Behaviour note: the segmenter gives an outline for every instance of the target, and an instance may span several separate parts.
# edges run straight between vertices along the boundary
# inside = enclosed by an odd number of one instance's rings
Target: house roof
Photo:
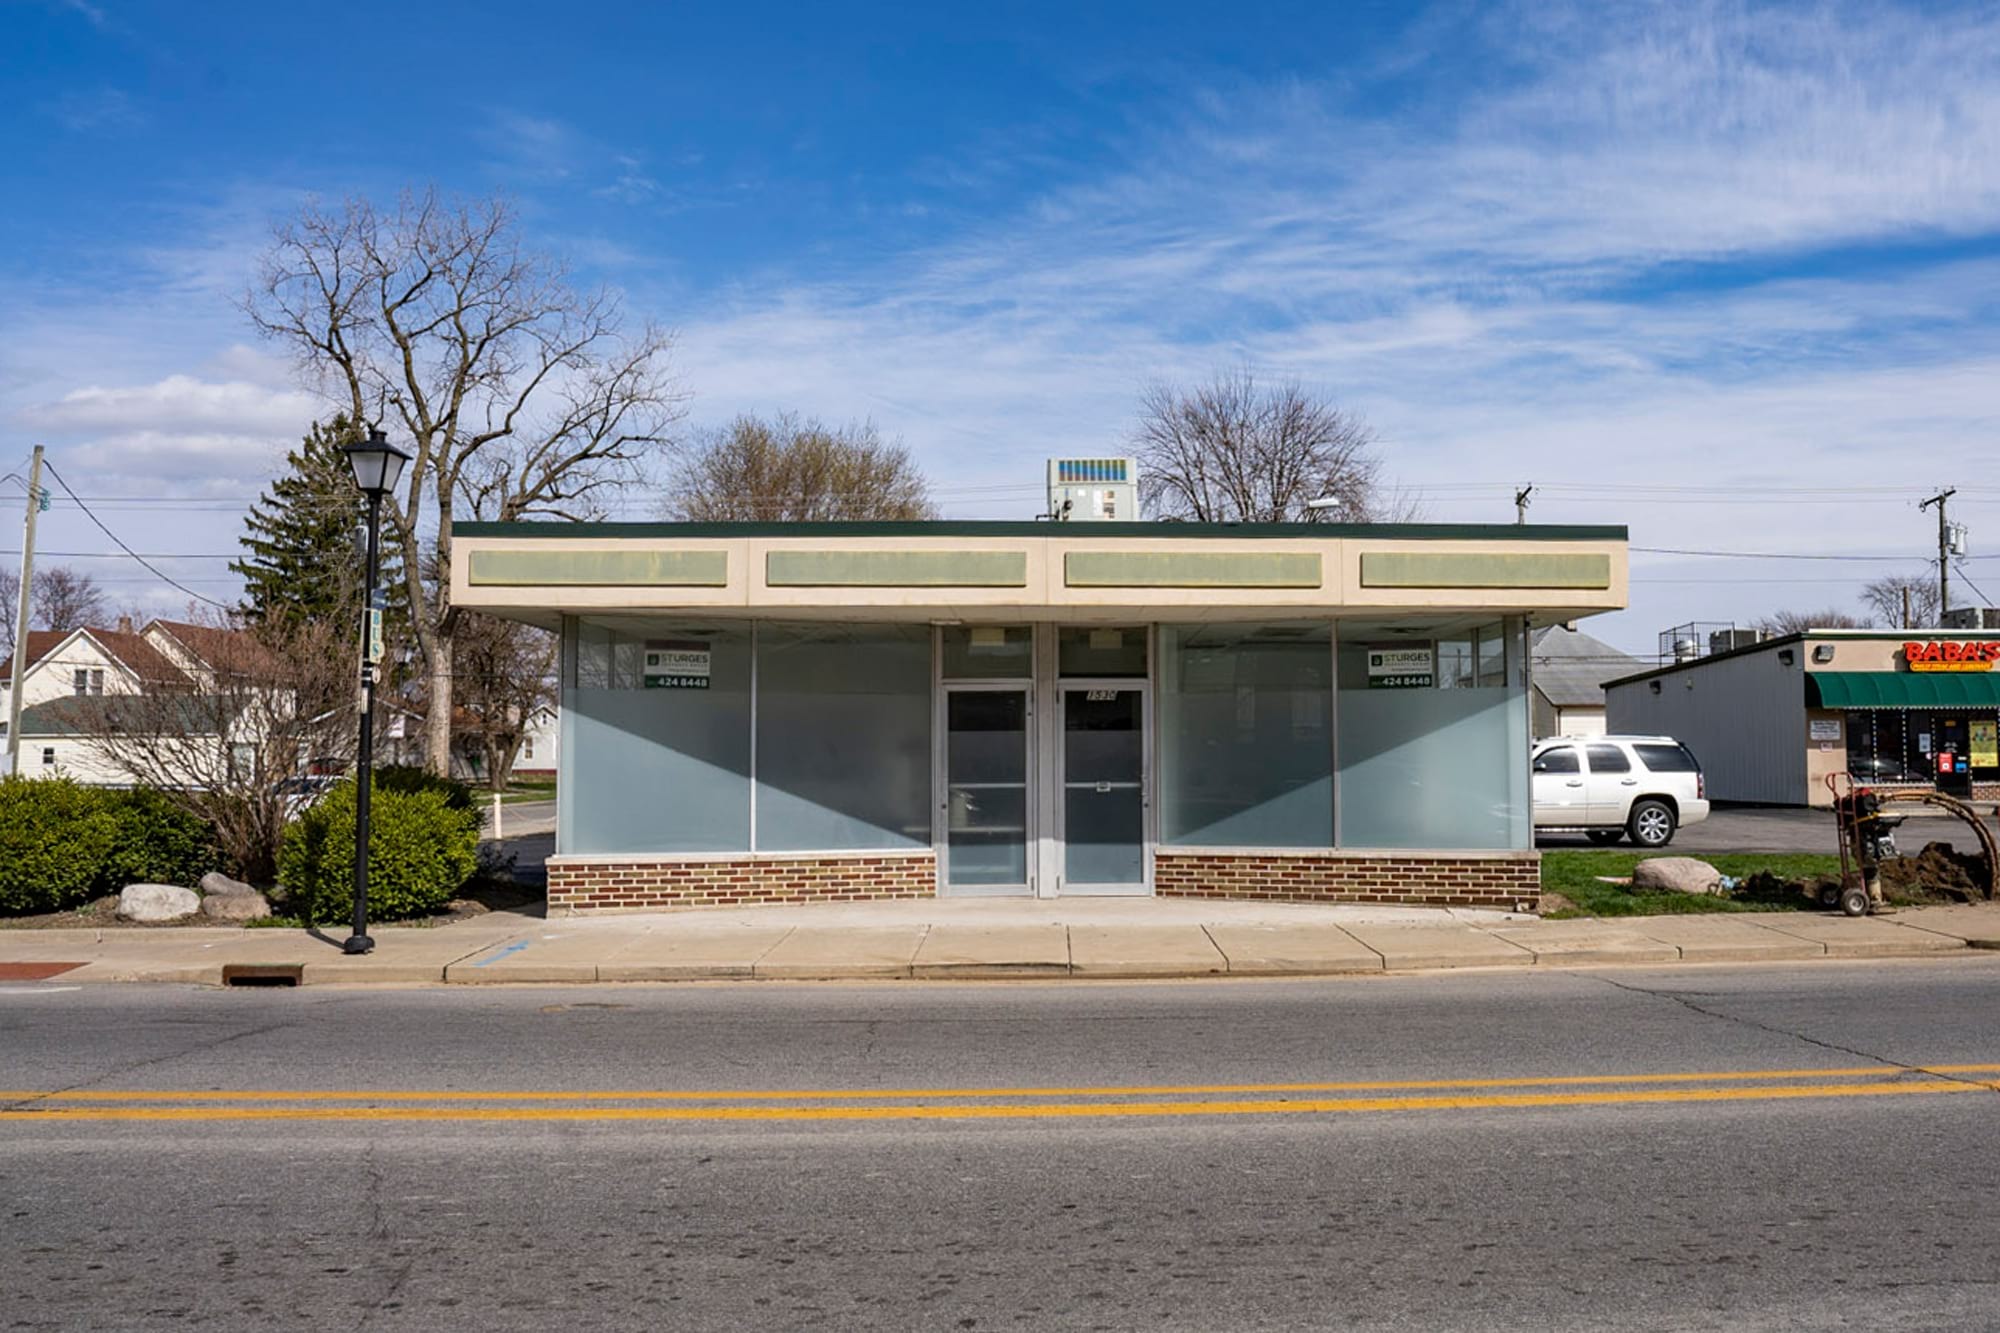
[[[1605,702],[1604,683],[1646,668],[1648,664],[1588,634],[1554,625],[1536,630],[1533,642],[1532,680],[1535,689],[1555,707],[1602,706]]]
[[[29,667],[37,665],[77,634],[87,635],[109,657],[130,671],[145,684],[186,685],[187,677],[139,633],[86,627],[69,631],[30,631],[28,638]],[[0,673],[11,673],[12,661],[10,657],[5,664],[0,664]]]
[[[148,733],[165,730],[184,735],[212,735],[218,732],[219,706],[227,707],[227,702],[208,696],[181,694],[164,696],[105,695],[65,696],[25,708],[20,719],[22,738],[89,735],[104,730],[108,720],[116,720],[120,709],[125,710],[128,721]]]
[[[212,669],[231,667],[255,668],[270,665],[271,654],[255,637],[242,631],[192,623],[157,619],[148,624],[148,632],[156,629],[171,637],[204,665]]]
[[[28,660],[27,665],[31,667],[43,659],[60,644],[69,638],[73,631],[31,630],[27,636]],[[0,677],[11,674],[13,659],[11,655],[0,663]]]

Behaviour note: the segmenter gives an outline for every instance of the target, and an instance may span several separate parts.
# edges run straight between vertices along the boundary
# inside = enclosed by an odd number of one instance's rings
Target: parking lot
[[[1717,806],[1705,821],[1679,830],[1666,853],[1789,852],[1838,852],[1834,820],[1830,811],[1786,807]],[[1960,820],[1943,814],[1912,809],[1910,818],[1897,833],[1898,848],[1913,853],[1932,841],[1946,842],[1958,851],[1978,852],[1977,836]],[[1593,846],[1580,832],[1538,836],[1537,845],[1545,849]],[[1994,821],[1991,810],[1984,810],[1987,826],[2000,838],[2000,825]]]

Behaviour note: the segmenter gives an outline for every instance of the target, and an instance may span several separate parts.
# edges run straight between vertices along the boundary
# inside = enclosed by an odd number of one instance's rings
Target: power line
[[[199,593],[170,577],[136,552],[112,531],[76,494],[59,471],[45,459],[44,466],[69,497],[96,526],[125,553],[159,579],[196,600],[225,611],[232,609],[227,604]]]

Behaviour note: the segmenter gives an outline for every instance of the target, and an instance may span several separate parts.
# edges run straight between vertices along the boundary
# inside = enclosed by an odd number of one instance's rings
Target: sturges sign
[[[1903,645],[1903,657],[1910,671],[1920,672],[1990,671],[2000,658],[2000,641],[1906,641]]]

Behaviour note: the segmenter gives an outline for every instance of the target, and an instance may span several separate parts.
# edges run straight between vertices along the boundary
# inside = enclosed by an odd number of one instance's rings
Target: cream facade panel
[[[466,536],[456,539],[452,578],[454,604],[554,627],[561,614],[716,612],[766,616],[1110,623],[1163,619],[1248,619],[1362,611],[1498,613],[1529,610],[1551,618],[1571,618],[1621,608],[1627,591],[1624,545],[1614,540],[1446,541],[1336,538],[1092,537],[1046,525],[1035,532],[939,536],[567,537]],[[1363,586],[1362,545],[1372,554],[1445,554],[1470,577],[1482,561],[1507,556],[1582,558],[1607,585],[1599,588]]]

